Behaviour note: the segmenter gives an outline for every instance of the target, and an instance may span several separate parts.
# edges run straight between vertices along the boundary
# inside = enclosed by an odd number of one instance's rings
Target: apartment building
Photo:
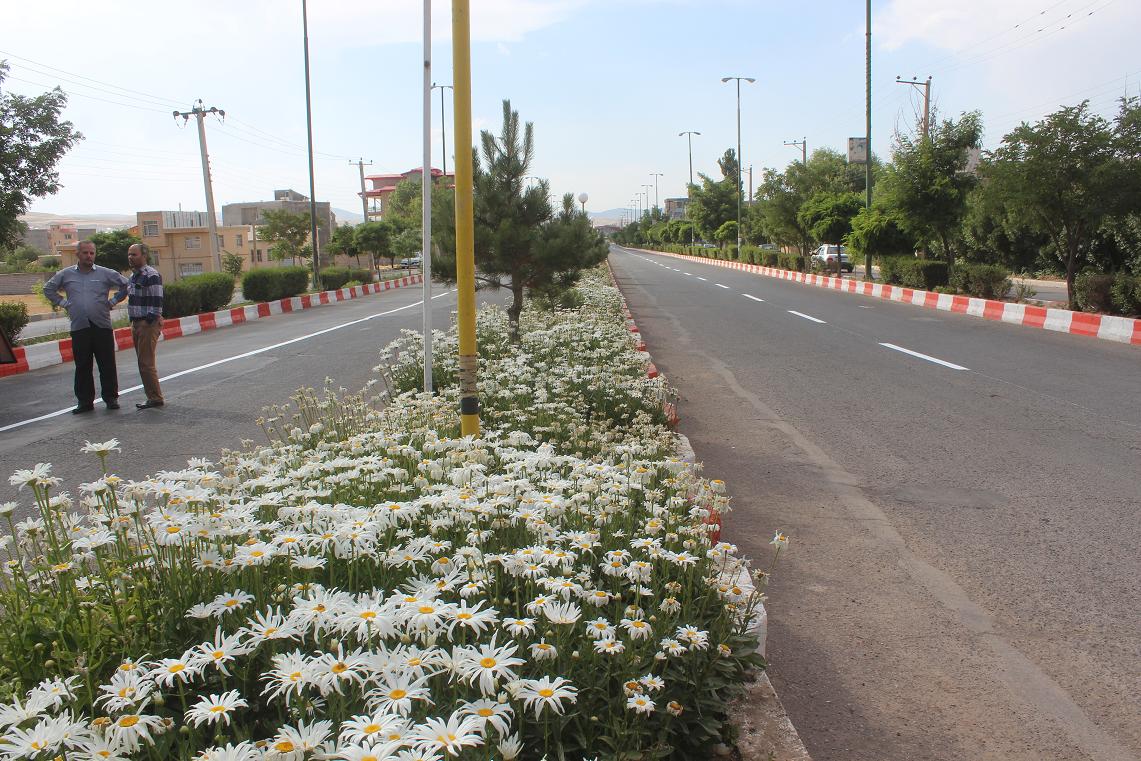
[[[265,224],[264,212],[268,210],[284,210],[294,213],[310,214],[310,202],[308,197],[291,189],[274,190],[274,200],[230,203],[222,206],[222,224],[226,226],[253,226]],[[328,242],[336,223],[336,217],[329,202],[316,202],[316,214],[319,222],[318,233],[319,247],[323,249]]]
[[[365,190],[364,196],[368,203],[368,221],[383,219],[387,210],[388,201],[399,183],[405,180],[419,181],[422,174],[422,168],[415,168],[402,173],[371,175],[365,177],[366,182],[371,183],[371,188]],[[429,171],[434,182],[439,182],[443,180],[450,185],[454,183],[454,174],[446,174],[441,170],[433,168]]]
[[[151,265],[158,269],[164,280],[171,282],[186,276],[217,270],[210,251],[208,217],[207,212],[161,211],[148,211],[136,213],[140,239],[151,249]],[[238,254],[249,264],[251,232],[248,225],[221,225],[217,229],[219,251]]]

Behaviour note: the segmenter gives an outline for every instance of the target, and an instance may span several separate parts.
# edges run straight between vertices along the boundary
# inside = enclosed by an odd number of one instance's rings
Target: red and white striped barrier
[[[934,292],[822,275],[803,273],[734,261],[720,260],[665,252],[650,251],[660,255],[736,269],[776,278],[930,308],[975,316],[990,320],[1137,345],[1141,345],[1141,319],[1079,312]]]
[[[422,283],[422,275],[411,275],[404,277],[331,291],[322,292],[202,314],[167,320],[163,324],[162,340],[167,340],[228,326],[235,325],[275,315],[308,309],[312,307],[361,297],[366,295]],[[45,367],[73,361],[71,338],[14,348],[17,363],[0,365],[0,377],[18,374]],[[132,329],[125,327],[114,330],[117,352],[133,348]]]

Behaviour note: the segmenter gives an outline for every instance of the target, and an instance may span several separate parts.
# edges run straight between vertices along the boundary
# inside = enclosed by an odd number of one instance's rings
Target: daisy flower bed
[[[636,352],[621,315],[619,294],[598,271],[578,286],[584,305],[573,310],[523,312],[520,343],[508,342],[506,315],[490,308],[479,317],[481,438],[459,437],[454,333],[437,337],[436,395],[419,393],[419,336],[408,335],[386,349],[378,383],[387,384],[385,404],[340,390],[302,391],[262,420],[271,443],[129,482],[106,471],[118,443],[87,444],[108,474],[69,497],[47,463],[16,472],[9,480],[31,493],[38,515],[16,523],[13,502],[0,506],[8,531],[0,541],[9,558],[0,581],[0,759],[141,759],[423,761],[450,759],[698,759],[732,734],[726,709],[751,670],[764,666],[749,624],[762,596],[750,586],[734,586],[747,564],[730,544],[710,541],[709,512],[728,509],[723,486],[679,459],[662,411],[664,380],[646,378],[647,355]]]

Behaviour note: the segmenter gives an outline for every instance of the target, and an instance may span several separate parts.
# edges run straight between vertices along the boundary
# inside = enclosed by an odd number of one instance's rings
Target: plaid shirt
[[[133,272],[129,280],[128,299],[128,318],[133,321],[150,317],[161,317],[163,306],[163,288],[161,276],[156,269],[149,265],[144,265],[140,270]]]

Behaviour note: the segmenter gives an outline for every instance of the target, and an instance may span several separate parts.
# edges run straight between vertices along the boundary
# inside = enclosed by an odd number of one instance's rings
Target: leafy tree
[[[269,250],[269,258],[280,261],[287,258],[294,259],[300,258],[307,259],[312,256],[312,247],[308,242],[311,232],[311,215],[307,212],[291,212],[284,209],[278,210],[267,210],[263,212],[264,224],[259,235],[260,239],[274,241]],[[323,226],[323,221],[318,217],[318,226]]]
[[[851,248],[853,253],[861,256],[869,254],[876,256],[909,256],[913,254],[915,246],[914,238],[906,232],[889,210],[885,210],[882,205],[873,205],[870,214],[864,206],[851,221],[851,231],[845,239],[845,243]]]
[[[852,192],[835,193],[831,192],[819,192],[802,205],[798,213],[798,221],[801,226],[809,231],[815,239],[823,243],[840,243],[852,230],[852,220],[864,207],[865,200],[860,194]]]
[[[690,202],[688,208],[689,217],[703,238],[712,237],[724,223],[731,220],[736,222],[738,207],[739,187],[737,183],[737,163],[734,150],[729,148],[718,162],[723,178],[716,181],[703,173],[699,173],[700,184],[689,185]]]
[[[995,186],[993,190],[1003,196],[1009,213],[1023,217],[1030,228],[1047,234],[1058,259],[1064,265],[1070,306],[1074,308],[1074,281],[1103,222],[1115,212],[1136,211],[1141,193],[1141,107],[1136,98],[1122,100],[1119,114],[1113,124],[1089,111],[1088,101],[1059,110],[1033,125],[1024,123],[1008,134],[983,168],[984,177]]]
[[[15,248],[22,230],[18,219],[28,208],[32,199],[54,194],[60,187],[56,165],[66,152],[82,138],[69,121],[60,121],[60,116],[67,101],[66,95],[57,87],[50,92],[34,97],[0,92],[0,248]],[[9,67],[5,61],[0,61],[0,89]]]
[[[925,248],[934,243],[939,244],[943,258],[953,267],[956,253],[957,236],[966,212],[968,195],[977,182],[976,176],[967,170],[968,150],[979,146],[982,133],[981,115],[976,111],[961,115],[960,121],[946,120],[932,128],[929,137],[916,140],[897,133],[893,154],[893,163],[886,173],[882,187],[885,199],[904,228]]]
[[[719,243],[723,249],[729,242],[735,242],[737,238],[737,222],[734,220],[729,220],[722,224],[715,232],[713,236],[715,242]]]
[[[228,251],[222,252],[222,270],[236,278],[242,275],[245,259],[243,256]]]
[[[355,238],[355,229],[350,225],[344,224],[336,227],[324,249],[326,253],[336,256],[342,255],[355,258],[358,268],[360,265],[360,256],[362,252]]]
[[[357,250],[368,253],[372,260],[372,268],[376,269],[376,263],[379,258],[388,258],[392,266],[395,255],[392,250],[391,241],[393,234],[393,225],[385,220],[373,220],[358,225],[353,232],[354,244]]]
[[[533,125],[529,122],[521,127],[518,112],[512,110],[509,99],[503,102],[503,122],[499,137],[486,130],[481,132],[480,155],[473,155],[475,254],[479,282],[510,288],[513,297],[508,312],[513,337],[518,338],[518,321],[526,291],[546,295],[573,284],[581,271],[604,260],[608,250],[604,238],[594,230],[585,214],[577,210],[572,195],[564,196],[562,210],[556,215],[548,199],[549,187],[545,179],[526,189],[524,178],[529,172],[534,156]],[[441,234],[433,238],[439,249],[432,259],[433,273],[453,282],[456,276],[454,238],[437,226],[434,217],[433,228]],[[454,206],[441,204],[440,214],[449,214]]]
[[[93,234],[90,239],[96,246],[96,264],[121,272],[130,269],[127,253],[130,246],[141,242],[140,238],[133,235],[125,228]]]
[[[48,253],[27,245],[19,245],[5,256],[5,261],[12,267],[19,270],[29,266],[36,262],[40,256],[46,255]]]

